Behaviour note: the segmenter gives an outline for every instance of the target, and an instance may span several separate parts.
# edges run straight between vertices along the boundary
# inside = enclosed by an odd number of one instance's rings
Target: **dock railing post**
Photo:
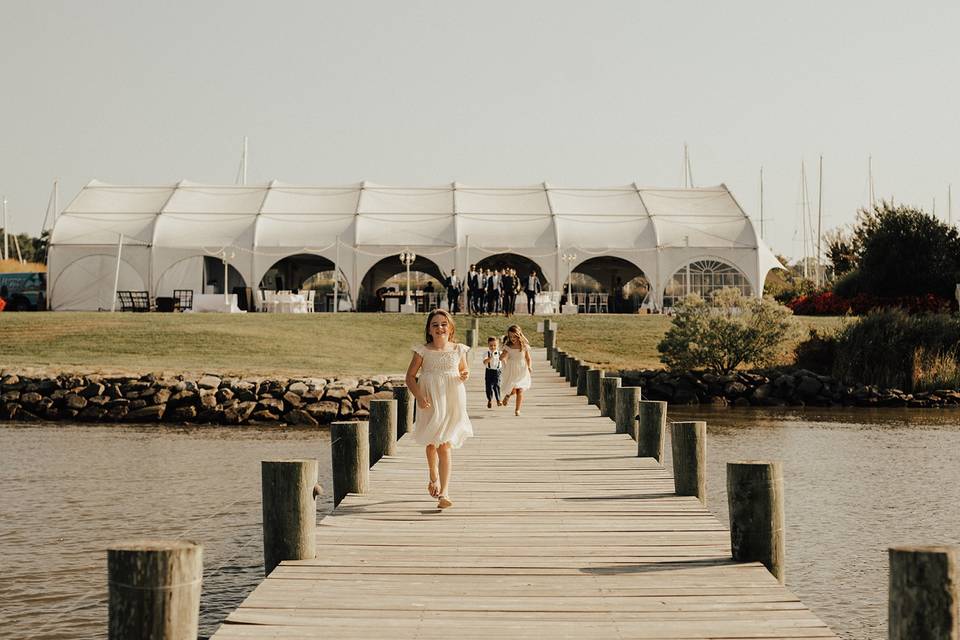
[[[775,461],[741,461],[727,463],[727,488],[732,556],[734,560],[746,562],[759,561],[783,584],[785,575],[784,514],[782,465]]]
[[[201,545],[185,540],[140,540],[113,545],[107,549],[108,581],[108,637],[113,640],[196,638],[198,634],[200,597],[203,571],[203,549]]]
[[[577,387],[577,375],[580,362],[579,358],[571,358],[573,357],[567,359],[566,370],[566,379],[570,387]]]
[[[602,416],[614,419],[615,415],[616,390],[621,386],[621,378],[617,377],[604,377],[600,379],[601,385],[600,411]]]
[[[705,459],[706,439],[706,422],[700,421],[691,421],[687,422],[675,422],[671,424],[672,451],[675,491],[677,495],[697,497],[702,503],[706,503],[706,463]]]
[[[634,440],[638,439],[636,432],[638,404],[641,399],[641,388],[634,386],[622,386],[616,389],[614,414],[615,428],[616,433],[629,433]]]
[[[590,368],[590,366],[581,362],[578,366],[578,368],[576,379],[577,395],[586,397],[587,393],[586,389],[587,383],[587,373]]]
[[[317,512],[316,501],[322,490],[318,482],[319,462],[315,459],[291,459],[287,460],[265,460],[261,462],[263,543],[265,575],[269,575],[281,561],[311,559],[316,557],[316,532]]]
[[[595,368],[590,368],[587,372],[586,386],[588,403],[600,407],[601,380],[604,376],[604,370]]]
[[[543,335],[544,346],[546,350],[546,357],[548,361],[552,361],[552,357],[555,346],[555,339],[556,335],[555,330],[551,329],[545,327]]]
[[[396,456],[397,438],[397,401],[393,399],[373,399],[370,403],[370,462],[372,466],[384,456]]]
[[[637,433],[638,457],[652,457],[662,466],[663,460],[667,410],[667,402],[659,401],[641,400],[638,405],[637,426]]]
[[[407,433],[412,431],[414,418],[414,399],[412,393],[405,384],[395,384],[393,390],[394,398],[397,402],[397,440]]]
[[[557,360],[557,364],[556,369],[559,375],[565,378],[566,370],[566,361],[568,357],[565,351],[558,351]]]
[[[364,421],[343,421],[331,423],[331,450],[334,502],[335,508],[348,493],[366,494],[369,481],[369,424]]]
[[[919,546],[901,546],[889,548],[889,583],[888,634],[889,640],[960,640],[960,607],[958,589],[958,568],[957,563],[958,547],[950,545]]]
[[[466,344],[471,350],[477,349],[478,343],[478,329],[474,328],[467,328],[465,332],[465,336]]]

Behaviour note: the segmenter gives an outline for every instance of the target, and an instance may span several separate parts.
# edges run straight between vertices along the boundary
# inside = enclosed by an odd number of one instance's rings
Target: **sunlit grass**
[[[410,346],[423,340],[424,315],[404,316],[397,314],[160,314],[74,312],[0,313],[0,367],[38,367],[75,371],[167,371],[193,373],[208,371],[254,375],[352,375],[403,372],[409,362]],[[584,359],[610,369],[662,368],[655,347],[669,326],[669,317],[646,315],[595,315],[558,318],[558,344]],[[519,324],[535,346],[542,346],[542,335],[535,330],[539,318],[520,317],[509,320],[498,317],[480,319],[481,345],[489,335],[502,335],[510,323]],[[800,318],[806,326],[836,326],[838,318]],[[461,340],[470,321],[458,315],[458,334]]]

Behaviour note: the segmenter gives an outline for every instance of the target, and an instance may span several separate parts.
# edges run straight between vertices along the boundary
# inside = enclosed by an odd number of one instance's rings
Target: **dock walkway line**
[[[283,562],[220,627],[214,640],[245,638],[408,638],[465,640],[471,638],[837,638],[835,634],[758,563],[735,564],[730,557],[729,532],[696,498],[675,496],[671,473],[648,458],[636,458],[636,444],[626,434],[615,434],[613,424],[556,374],[537,348],[534,355],[534,386],[519,418],[511,408],[486,409],[481,365],[473,363],[467,399],[476,435],[454,454],[454,472],[450,492],[454,507],[440,513],[428,494],[424,452],[409,436],[401,439],[397,454],[374,465],[368,495],[350,495],[319,524],[316,560]]]

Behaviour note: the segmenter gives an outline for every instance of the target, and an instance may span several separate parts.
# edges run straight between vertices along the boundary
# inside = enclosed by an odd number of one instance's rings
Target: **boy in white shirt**
[[[495,396],[497,405],[500,406],[500,390],[501,370],[500,353],[498,347],[498,339],[492,336],[488,338],[488,350],[483,359],[483,363],[485,367],[485,388],[487,400],[487,409],[492,408],[492,401]]]

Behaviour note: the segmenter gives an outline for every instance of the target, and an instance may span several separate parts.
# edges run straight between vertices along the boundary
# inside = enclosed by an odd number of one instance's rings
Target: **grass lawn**
[[[424,315],[404,316],[397,314],[167,314],[45,312],[0,314],[0,367],[29,367],[82,372],[133,372],[164,371],[178,373],[216,372],[240,375],[355,375],[403,372],[410,360],[409,346],[423,340]],[[560,344],[584,359],[610,369],[660,368],[656,345],[669,326],[669,317],[644,315],[595,315],[558,318]],[[482,318],[480,339],[504,333],[508,323],[502,318]],[[542,346],[542,336],[535,331],[538,318],[515,318],[535,346]],[[803,318],[799,320],[807,326],[837,326],[840,318]],[[458,315],[460,339],[470,322]]]

